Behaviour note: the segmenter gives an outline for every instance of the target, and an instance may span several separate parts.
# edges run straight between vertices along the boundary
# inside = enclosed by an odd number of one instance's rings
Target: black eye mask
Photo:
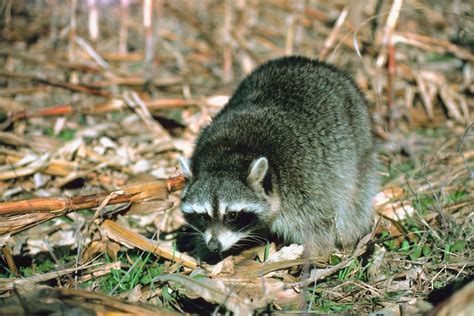
[[[240,230],[244,231],[247,229],[251,229],[260,226],[260,221],[257,215],[253,212],[248,212],[243,210],[238,212],[228,212],[224,217],[224,223],[233,231],[240,231]]]
[[[208,228],[212,220],[210,216],[206,213],[199,213],[194,212],[190,213],[183,213],[184,217],[188,223],[194,226],[202,232],[207,228]]]

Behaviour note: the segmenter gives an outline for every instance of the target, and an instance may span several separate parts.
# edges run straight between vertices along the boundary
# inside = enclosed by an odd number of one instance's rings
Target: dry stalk
[[[93,47],[96,47],[98,41],[99,35],[99,13],[96,0],[88,0],[89,17],[88,24],[89,34]]]
[[[328,54],[329,50],[334,44],[338,34],[339,34],[343,24],[346,19],[347,16],[349,11],[348,7],[345,7],[341,12],[338,17],[334,26],[334,27],[327,38],[326,39],[320,52],[318,56],[319,59],[323,60],[326,56]]]
[[[474,55],[466,49],[450,42],[445,40],[439,39],[418,34],[414,33],[406,32],[398,32],[393,35],[393,43],[401,43],[417,47],[421,49],[429,52],[442,53],[446,53],[448,52],[463,60],[474,62]]]
[[[233,1],[229,0],[226,0],[224,4],[224,22],[222,31],[223,33],[223,78],[224,82],[228,82],[232,81],[233,77],[232,64],[233,64],[232,51],[232,37],[231,35],[232,31],[233,9]]]
[[[88,85],[83,85],[71,83],[64,82],[56,79],[42,77],[34,75],[24,73],[20,73],[5,71],[0,71],[0,77],[10,78],[23,81],[29,81],[34,84],[44,84],[65,89],[76,92],[88,93],[89,94],[101,96],[110,96],[110,92],[106,91],[100,90],[96,87]]]
[[[184,184],[184,179],[181,175],[170,179],[145,183],[129,185],[124,187],[120,190],[83,196],[50,198],[39,198],[28,200],[5,202],[0,203],[0,217],[2,220],[0,223],[0,235],[16,233],[45,221],[77,210],[93,208],[101,205],[105,199],[109,198],[113,194],[113,198],[109,199],[108,205],[135,202],[140,202],[145,200],[154,199],[166,200],[168,193],[181,189]]]
[[[382,46],[380,52],[376,61],[376,65],[379,69],[384,65],[387,57],[387,51],[389,44],[392,40],[392,37],[399,15],[403,2],[403,0],[394,0],[390,9],[389,15],[388,15],[386,23],[382,40]]]
[[[154,71],[153,63],[154,51],[153,28],[152,22],[153,14],[153,2],[150,0],[145,0],[143,3],[143,16],[144,16],[143,20],[145,32],[145,49],[144,47],[145,55],[144,66],[145,82],[151,82],[153,75]]]
[[[120,22],[119,41],[119,45],[118,50],[120,54],[126,54],[127,52],[128,27],[129,19],[129,0],[121,0],[120,4],[121,8],[120,15]]]
[[[186,267],[193,269],[197,268],[197,263],[195,259],[185,254],[179,252],[158,242],[149,239],[137,233],[125,228],[113,221],[109,220],[105,220],[101,226],[104,230],[109,238],[119,243],[131,248],[137,248],[167,259],[181,263]]]

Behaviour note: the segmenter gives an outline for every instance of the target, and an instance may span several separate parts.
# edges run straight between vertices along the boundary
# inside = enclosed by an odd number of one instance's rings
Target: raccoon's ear
[[[262,181],[263,181],[268,170],[268,162],[267,158],[263,157],[261,157],[256,159],[251,163],[250,170],[248,177],[249,184],[253,186],[254,187],[257,185],[261,185]]]
[[[186,179],[190,179],[192,177],[192,173],[189,164],[189,160],[181,156],[178,157],[179,166],[183,175]]]

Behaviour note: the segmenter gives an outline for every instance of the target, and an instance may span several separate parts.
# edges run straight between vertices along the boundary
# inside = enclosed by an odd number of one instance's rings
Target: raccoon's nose
[[[217,238],[213,237],[212,237],[207,244],[208,249],[213,252],[217,252],[221,250],[221,244]]]

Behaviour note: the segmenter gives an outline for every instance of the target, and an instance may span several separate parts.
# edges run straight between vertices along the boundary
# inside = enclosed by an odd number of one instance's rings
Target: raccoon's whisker
[[[186,223],[186,226],[188,226],[193,229],[199,233],[203,234],[203,232],[193,225],[189,223]]]
[[[267,241],[268,239],[267,237],[263,236],[249,236],[249,237],[254,239],[256,240]]]
[[[247,236],[258,237],[264,237],[265,235],[257,233],[255,233],[251,231],[249,232],[247,232]]]
[[[267,239],[267,238],[259,236],[248,236],[247,238],[255,240],[264,241],[268,240]]]
[[[262,234],[256,234],[251,232],[249,233],[248,233],[247,237],[260,238],[258,239],[266,240],[266,236]]]
[[[262,242],[267,240],[262,233],[255,233],[255,231],[258,231],[258,228],[252,228],[254,229],[250,229],[246,232],[246,237],[245,237],[240,240],[250,240],[250,239]],[[237,231],[237,233],[240,233],[251,226],[253,224],[248,224],[250,225],[245,226]]]
[[[247,236],[247,237],[241,239],[240,241],[252,241],[263,242],[267,241],[267,239],[262,237],[251,236]]]
[[[240,232],[239,233],[247,229],[253,225],[253,223],[249,223],[249,224],[243,227],[236,232]],[[256,228],[251,229],[249,232],[252,232],[258,229]]]
[[[252,240],[257,240],[263,242],[267,242],[268,240],[269,239],[264,237],[258,236],[252,236],[248,237],[254,239]]]
[[[244,245],[240,245],[236,244],[237,245],[233,245],[231,248],[231,249],[235,249],[242,250],[246,248]]]
[[[260,240],[248,239],[244,239],[246,240],[241,240],[241,242],[246,243],[251,243],[251,244],[255,243],[259,244],[263,244],[264,240]]]
[[[266,234],[258,230],[260,229],[256,228],[255,229],[251,229],[247,232],[254,235],[262,235],[262,236],[266,235]]]

